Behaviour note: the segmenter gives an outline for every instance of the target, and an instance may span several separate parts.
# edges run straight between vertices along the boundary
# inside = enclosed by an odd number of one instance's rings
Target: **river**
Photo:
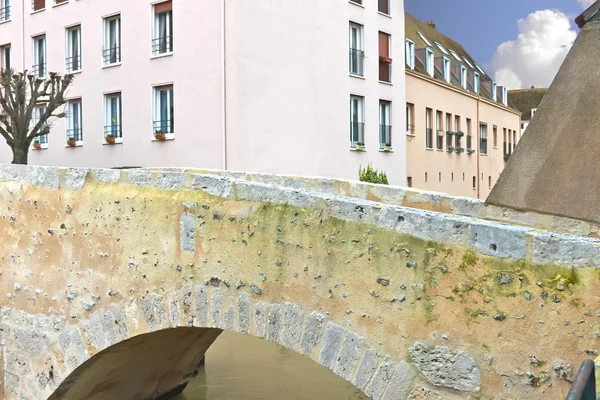
[[[236,400],[240,399],[259,400],[311,400],[319,398],[337,400],[366,400],[370,399],[347,382],[315,362],[292,351],[257,338],[235,333],[223,332],[207,352],[205,366],[196,378],[190,382],[185,391],[175,400]]]

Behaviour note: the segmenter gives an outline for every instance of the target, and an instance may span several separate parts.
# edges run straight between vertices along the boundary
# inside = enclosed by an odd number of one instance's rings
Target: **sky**
[[[432,20],[439,31],[462,45],[499,85],[504,85],[511,89],[549,86],[572,45],[579,31],[573,20],[596,0],[405,0],[405,11],[423,21]]]

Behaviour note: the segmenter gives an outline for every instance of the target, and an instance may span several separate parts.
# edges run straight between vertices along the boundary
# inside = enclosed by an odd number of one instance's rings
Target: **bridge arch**
[[[411,388],[414,375],[408,363],[379,356],[376,350],[359,334],[333,321],[323,312],[306,310],[291,302],[271,303],[256,300],[246,291],[224,286],[216,282],[208,285],[203,284],[147,294],[135,300],[116,303],[93,312],[89,319],[67,327],[57,336],[67,367],[61,376],[65,377],[48,400],[103,399],[107,398],[150,399],[167,392],[184,381],[193,371],[204,354],[223,330],[255,336],[282,346],[311,359],[350,383],[370,398],[389,400],[404,398]],[[149,351],[157,351],[158,357],[148,356]],[[125,358],[130,362],[119,365]],[[127,373],[137,366],[134,373]]]

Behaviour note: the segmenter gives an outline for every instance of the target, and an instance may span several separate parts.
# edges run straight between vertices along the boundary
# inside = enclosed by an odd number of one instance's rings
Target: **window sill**
[[[0,20],[0,24],[2,24],[7,23],[12,21],[12,19],[8,18],[10,19],[8,19],[1,21]]]
[[[434,151],[434,149],[432,148],[426,147],[426,150],[429,151]]]
[[[365,8],[363,4],[360,4],[355,2],[351,0],[349,0],[349,3],[362,8]]]
[[[170,141],[175,140],[175,135],[173,134],[167,134],[164,140],[159,140],[155,138],[152,138],[151,141],[153,142],[157,142]]]
[[[390,149],[379,149],[379,152],[386,153],[392,153],[394,152],[393,148],[388,148]]]
[[[439,152],[443,152],[446,150],[442,149],[434,149]]]
[[[69,3],[69,1],[66,1],[61,3],[55,4],[52,6],[53,8],[58,7],[65,5]]]
[[[351,151],[358,152],[365,152],[367,151],[366,147],[362,148],[352,148],[348,149]]]
[[[486,156],[487,158],[488,154],[486,153],[481,153],[478,155],[482,156]]]
[[[123,139],[121,138],[115,138],[115,142],[113,143],[108,143],[105,139],[102,144],[104,145],[108,145],[108,146],[121,144],[123,143]]]
[[[121,66],[122,63],[120,62],[116,62],[118,63],[113,63],[104,65],[103,64],[102,69],[105,69],[114,67]]]
[[[66,74],[73,75],[79,74],[82,73],[82,69],[81,69],[74,71],[70,72],[66,72]]]
[[[36,149],[36,148],[32,146],[31,149],[35,151],[38,150],[43,150],[48,148],[48,144],[47,143],[45,144],[40,144],[41,147],[38,149]]]
[[[383,12],[379,11],[378,10],[378,14],[391,19],[393,17],[389,14],[387,14]]]
[[[45,8],[43,8],[39,10],[32,10],[30,13],[30,15],[36,14],[41,12],[45,11]]]
[[[173,56],[174,53],[173,52],[170,52],[161,54],[154,55],[150,58],[152,59],[156,59],[168,57]]]
[[[72,148],[81,147],[83,146],[83,142],[82,141],[78,141],[75,146],[70,146],[67,144],[65,144],[65,147],[68,148]]]
[[[393,83],[392,82],[388,82],[379,80],[379,83],[381,84],[390,85],[388,86],[393,86]]]
[[[408,133],[407,131],[406,136],[412,137],[416,137],[416,135],[411,133]]]
[[[363,76],[351,73],[349,73],[349,75],[350,77],[359,79],[363,80],[367,79]]]

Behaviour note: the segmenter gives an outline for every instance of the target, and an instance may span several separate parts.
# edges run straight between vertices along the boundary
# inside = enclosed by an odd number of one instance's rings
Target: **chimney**
[[[426,24],[434,29],[436,29],[436,27],[435,23],[431,20],[425,22]]]

